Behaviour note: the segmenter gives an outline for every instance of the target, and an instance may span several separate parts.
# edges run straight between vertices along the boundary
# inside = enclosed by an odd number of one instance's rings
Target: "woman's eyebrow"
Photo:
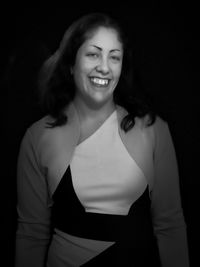
[[[102,48],[98,46],[94,45],[90,45],[96,48],[101,51],[102,51]],[[117,49],[113,49],[109,51],[111,52],[113,52],[117,51],[121,52],[121,50],[116,48]]]

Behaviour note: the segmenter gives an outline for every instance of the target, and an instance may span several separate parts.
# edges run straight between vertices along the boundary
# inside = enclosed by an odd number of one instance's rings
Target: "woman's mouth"
[[[98,87],[107,87],[109,83],[110,80],[108,79],[93,77],[91,77],[90,80],[92,84]]]

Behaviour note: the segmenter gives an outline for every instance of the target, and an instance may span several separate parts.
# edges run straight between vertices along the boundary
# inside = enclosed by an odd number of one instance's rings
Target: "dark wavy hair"
[[[139,117],[141,118],[148,114],[148,121],[147,125],[151,125],[155,120],[155,114],[149,104],[143,93],[143,88],[140,86],[133,60],[133,47],[124,28],[115,20],[106,14],[98,13],[92,13],[82,17],[73,23],[67,30],[64,35],[59,47],[54,54],[45,61],[39,73],[39,79],[40,103],[44,112],[54,118],[53,123],[49,123],[47,127],[54,127],[64,125],[67,121],[67,117],[64,111],[69,104],[74,99],[76,90],[73,78],[71,74],[71,68],[75,62],[77,52],[80,47],[91,35],[95,30],[102,26],[108,28],[114,29],[118,33],[118,37],[123,46],[123,59],[121,75],[118,84],[114,91],[114,102],[123,107],[128,111],[128,115],[124,117],[121,123],[121,126],[123,130],[127,131],[134,126],[135,117]]]

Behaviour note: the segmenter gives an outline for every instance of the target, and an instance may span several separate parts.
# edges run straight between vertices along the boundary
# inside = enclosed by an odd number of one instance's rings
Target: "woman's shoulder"
[[[152,125],[152,126],[155,136],[156,139],[164,139],[169,133],[169,129],[168,122],[164,119],[158,115],[157,114],[155,121]]]
[[[153,117],[149,115],[151,114],[147,114],[142,117],[140,117],[136,116],[134,119],[134,126],[147,131],[152,130],[159,131],[157,132],[164,130],[167,126],[168,125],[167,121],[157,114],[155,114],[155,119],[154,121]],[[127,110],[123,107],[121,106],[117,106],[117,110],[119,115],[120,113],[120,118],[122,119],[128,114]]]
[[[46,151],[45,153],[53,153],[58,150],[62,150],[63,148],[64,147],[69,148],[70,145],[75,143],[78,139],[79,131],[78,125],[76,120],[73,117],[72,120],[69,116],[69,121],[63,125],[59,126],[52,127],[51,125],[54,121],[54,118],[48,115],[47,115],[36,121],[28,128],[26,132],[25,137],[38,153],[44,153],[44,151]]]
[[[149,115],[151,114],[146,114],[145,116],[141,117],[136,117],[135,119],[135,123],[139,124],[140,126],[145,128],[149,127],[160,128],[165,127],[165,126],[167,123],[167,121],[165,120],[160,116],[156,114],[155,115],[155,119],[152,119],[154,118]]]
[[[52,118],[50,116],[46,115],[47,116],[44,116],[38,120],[32,123],[27,129],[27,130],[32,136],[36,138],[40,138],[46,131],[48,131],[49,128],[48,125],[51,121],[52,123]]]
[[[137,117],[135,119],[135,125],[140,128],[147,132],[152,131],[155,133],[153,134],[161,134],[166,131],[166,130],[168,127],[168,122],[158,115],[155,115],[155,119],[153,121],[149,114],[148,114],[141,118]]]
[[[137,117],[135,119],[135,128],[138,129],[143,136],[147,138],[145,139],[150,141],[147,142],[151,142],[154,148],[158,143],[164,143],[167,138],[168,138],[170,134],[168,124],[168,122],[158,115],[157,114],[154,121],[151,121],[151,117],[149,115],[145,115],[145,116],[141,118]]]
[[[52,122],[52,118],[49,116],[44,116],[39,119],[31,124],[30,125],[26,130],[24,136],[22,140],[22,142],[31,144],[34,148],[37,148],[40,144],[44,138],[50,130],[49,126],[48,128],[48,123]]]
[[[153,123],[149,125],[149,118],[147,114],[145,117],[138,119],[138,124],[139,122],[145,134],[145,136],[148,136],[148,140],[151,140],[152,144],[153,144],[154,150],[162,150],[171,140],[172,139],[170,131],[168,122],[160,116],[158,115],[156,116],[154,121]]]

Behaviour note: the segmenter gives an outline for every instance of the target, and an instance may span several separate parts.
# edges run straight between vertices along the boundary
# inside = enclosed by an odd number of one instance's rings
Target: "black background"
[[[179,167],[182,202],[187,228],[191,262],[191,266],[198,266],[194,263],[198,258],[199,228],[200,222],[198,218],[199,208],[199,145],[199,131],[198,126],[199,122],[198,105],[199,104],[197,78],[198,70],[199,38],[198,15],[197,7],[191,5],[187,6],[182,3],[169,2],[162,6],[155,5],[138,7],[114,4],[109,7],[98,2],[90,5],[76,3],[72,6],[59,7],[7,7],[1,9],[1,40],[3,47],[1,51],[1,62],[3,66],[1,73],[1,103],[3,107],[1,121],[3,131],[2,144],[2,155],[3,159],[1,183],[1,220],[2,224],[1,231],[1,242],[3,246],[1,260],[5,259],[5,266],[13,266],[15,233],[16,225],[16,164],[18,151],[21,139],[27,127],[41,116],[37,103],[36,76],[38,69],[45,58],[56,49],[66,29],[72,21],[81,15],[91,11],[104,11],[125,22],[130,31],[130,35],[134,38],[137,54],[136,62],[145,86],[151,94],[159,114],[168,121],[176,150]]]

